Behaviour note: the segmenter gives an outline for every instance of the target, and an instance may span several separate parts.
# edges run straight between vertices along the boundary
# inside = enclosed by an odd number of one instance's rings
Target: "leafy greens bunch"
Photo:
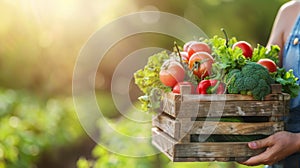
[[[153,55],[148,58],[148,61],[144,68],[139,70],[136,72],[134,74],[135,83],[144,94],[144,95],[139,97],[139,99],[141,103],[141,110],[146,111],[150,111],[155,109],[159,107],[159,104],[161,92],[170,92],[171,88],[166,86],[162,84],[159,77],[159,73],[161,69],[162,64],[171,57],[169,55],[165,50],[161,52]]]
[[[195,85],[200,84],[201,80],[217,80],[224,84],[226,88],[224,93],[235,94],[244,94],[253,96],[256,100],[263,100],[266,95],[271,93],[271,89],[270,85],[276,83],[282,85],[282,91],[291,95],[292,98],[297,96],[299,92],[299,85],[297,84],[298,78],[294,75],[292,70],[286,70],[275,65],[279,63],[278,55],[280,50],[279,46],[273,45],[269,49],[259,44],[253,49],[252,57],[245,57],[241,48],[234,48],[234,44],[238,42],[236,38],[226,39],[215,36],[213,38],[201,40],[211,48],[211,55],[213,60],[210,74],[204,78],[197,78],[189,68],[188,70],[189,62],[190,61],[184,62],[185,58],[181,56],[179,48],[182,50],[185,46],[176,46],[177,50],[170,54],[165,51],[155,54],[149,58],[147,63],[143,69],[141,69],[134,73],[134,78],[136,84],[144,94],[144,95],[138,98],[142,104],[141,109],[144,111],[152,111],[159,108],[161,99],[161,92],[171,92],[173,88],[165,85],[160,81],[160,74],[161,68],[164,62],[171,59],[174,59],[174,55],[180,57],[179,61],[184,68],[186,76],[185,79]],[[274,62],[275,71],[273,72],[268,71],[263,65],[256,63],[262,59],[268,59]],[[203,62],[199,62],[201,67]]]

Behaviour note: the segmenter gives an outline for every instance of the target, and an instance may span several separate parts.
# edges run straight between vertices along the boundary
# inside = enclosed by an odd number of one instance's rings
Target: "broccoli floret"
[[[242,75],[240,70],[236,69],[231,70],[227,75],[226,74],[224,81],[225,79],[225,83],[231,83],[231,85],[227,85],[227,88],[228,92],[233,94],[237,94],[241,91],[239,91],[239,87],[236,87],[235,84],[236,82],[237,84],[236,79],[240,79]]]
[[[246,76],[248,77],[243,78],[244,85],[244,89],[242,90],[252,90],[257,87],[257,83],[258,84],[256,79],[252,77]]]
[[[233,86],[239,89],[239,92],[245,90],[247,90],[245,83],[245,78],[241,77],[239,79],[238,77],[233,85],[235,85]]]
[[[257,87],[252,90],[253,97],[256,99],[260,100],[264,98],[265,96],[271,92],[271,88],[270,87],[266,81],[262,79],[261,78],[258,82],[258,83]]]
[[[254,62],[248,62],[247,65],[242,68],[242,72],[245,77],[249,76],[253,78],[258,81],[258,80],[263,79],[268,83],[270,84],[274,83],[274,79],[270,76],[268,69],[259,64],[258,64]],[[255,76],[251,75],[254,73],[255,73]]]
[[[270,94],[271,90],[270,85],[275,82],[274,81],[272,77],[270,75],[267,69],[261,65],[252,62],[248,62],[241,70],[237,69],[232,70],[225,76],[224,81],[227,85],[227,89],[228,93],[235,94],[249,94],[253,95],[254,98],[258,100],[262,100],[267,94]]]

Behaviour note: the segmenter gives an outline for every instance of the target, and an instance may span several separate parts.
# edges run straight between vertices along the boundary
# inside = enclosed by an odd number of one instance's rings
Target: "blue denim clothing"
[[[299,15],[297,20],[292,31],[288,40],[285,45],[283,52],[283,67],[287,69],[293,69],[293,71],[296,77],[300,78],[300,15]],[[291,108],[294,108],[300,105],[300,94],[299,96],[291,100]],[[296,40],[297,38],[299,42],[296,45]],[[298,85],[300,82],[300,80],[298,80]]]
[[[286,130],[292,132],[300,132],[300,106],[297,107],[290,110],[290,114],[286,122]],[[300,153],[296,153],[290,156],[289,156],[283,160],[278,163],[273,165],[274,166],[265,166],[265,168],[300,168]]]
[[[283,53],[283,67],[287,69],[293,69],[295,76],[299,78],[300,79],[300,14],[293,28],[289,38],[285,45],[285,47]],[[286,126],[287,131],[294,132],[300,132],[300,94],[295,98],[291,99],[291,101],[290,108],[291,108],[289,116],[287,121]],[[300,80],[298,80],[298,85],[300,82]],[[295,42],[298,41],[297,43]]]
[[[293,69],[295,76],[299,78],[300,80],[300,14],[293,28],[288,41],[286,42],[285,47],[283,53],[283,67],[287,69]],[[300,132],[300,94],[299,92],[299,96],[295,98],[291,99],[290,109],[290,113],[286,121],[286,129],[287,131],[296,133]],[[300,153],[296,153],[288,157],[279,163],[272,166],[265,166],[268,168],[300,168]],[[297,39],[298,38],[299,43],[296,43]],[[299,79],[298,83],[299,85],[300,81]]]

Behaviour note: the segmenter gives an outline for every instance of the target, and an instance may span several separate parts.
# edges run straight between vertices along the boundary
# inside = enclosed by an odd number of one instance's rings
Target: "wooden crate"
[[[208,161],[241,161],[258,154],[264,150],[252,150],[248,148],[247,141],[235,142],[234,138],[238,136],[237,140],[253,138],[259,139],[268,136],[284,129],[283,117],[286,116],[289,110],[289,101],[290,97],[288,94],[282,93],[276,89],[272,89],[272,94],[266,96],[263,101],[254,100],[252,96],[248,96],[235,94],[213,95],[196,95],[188,94],[189,89],[188,86],[182,86],[182,95],[170,93],[164,94],[161,103],[162,112],[153,117],[152,142],[156,147],[170,158],[173,162]],[[226,121],[226,117],[235,117],[242,118],[244,122],[230,122]],[[221,137],[221,141],[217,138],[216,142],[206,142],[212,137]],[[223,141],[222,137],[229,137],[229,139]]]

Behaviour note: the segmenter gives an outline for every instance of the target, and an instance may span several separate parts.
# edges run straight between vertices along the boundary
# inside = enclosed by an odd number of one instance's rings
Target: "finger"
[[[271,140],[272,138],[272,136],[266,138],[265,139],[253,141],[248,143],[249,148],[252,149],[259,149],[272,146],[273,145]]]
[[[246,161],[241,163],[242,164],[249,166],[257,166],[259,165],[264,164],[268,161],[266,160],[267,158],[265,151],[264,153],[262,153],[258,155],[254,156],[250,158]]]
[[[263,164],[267,165],[271,165],[275,163],[277,161],[279,161],[279,157],[276,153],[278,152],[278,149],[274,146],[270,146],[272,147],[269,147],[262,153],[258,155],[254,156],[250,158],[246,161],[241,164],[244,164],[250,166],[255,166]],[[275,154],[277,155],[274,155]]]

